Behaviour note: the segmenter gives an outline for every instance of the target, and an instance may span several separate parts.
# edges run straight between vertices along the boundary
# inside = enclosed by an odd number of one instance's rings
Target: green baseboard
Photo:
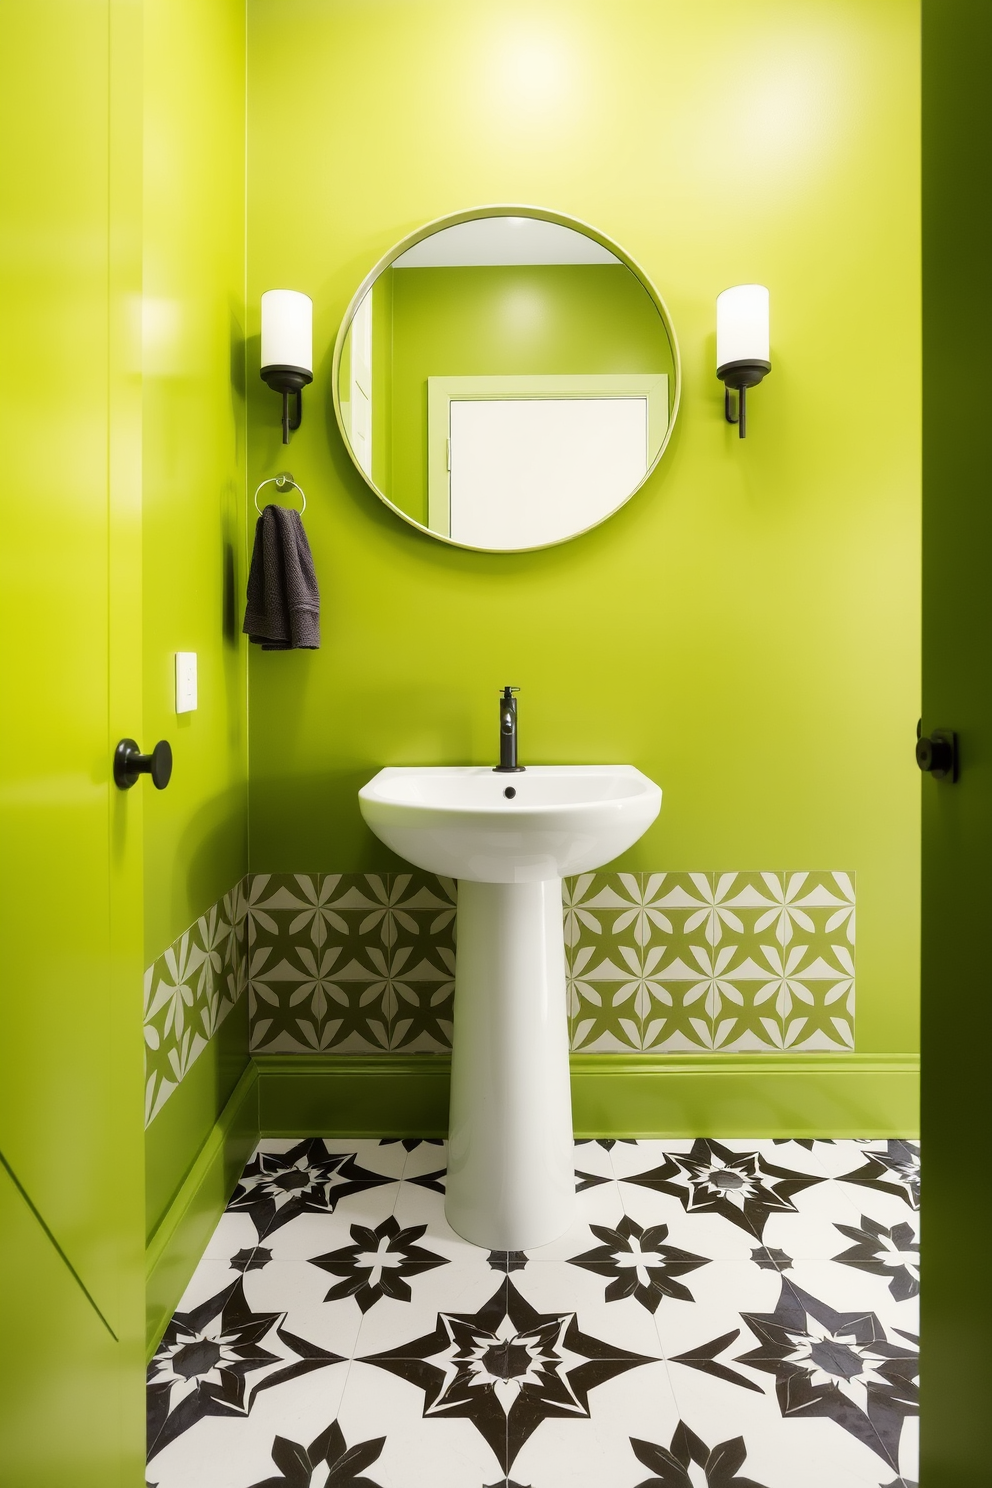
[[[820,1138],[915,1137],[919,1131],[919,1058],[914,1055],[685,1055],[663,1056],[571,1056],[574,1128],[577,1136]]]
[[[188,1172],[180,1188],[149,1241],[146,1250],[146,1343],[151,1357],[219,1219],[242,1170],[258,1139],[258,1074],[254,1065],[249,1063]]]
[[[447,1133],[450,1056],[385,1054],[381,1055],[256,1055],[254,1060],[259,1076],[259,1127],[263,1136],[329,1135],[363,1137],[443,1136]]]
[[[627,1056],[579,1054],[571,1057],[574,1128],[577,1136],[914,1137],[919,1131],[919,1061],[915,1055],[721,1055]],[[259,1127],[262,1135],[445,1136],[450,1062],[446,1056],[385,1054],[373,1056],[273,1055],[254,1058],[259,1074]]]

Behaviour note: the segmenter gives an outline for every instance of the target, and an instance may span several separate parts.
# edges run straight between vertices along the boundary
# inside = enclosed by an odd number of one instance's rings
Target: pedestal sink
[[[495,1250],[529,1249],[554,1241],[570,1224],[574,1191],[561,879],[606,863],[635,842],[659,815],[662,790],[633,766],[538,766],[510,776],[485,768],[384,768],[358,793],[363,817],[379,838],[413,865],[458,879],[457,949],[446,1215],[451,1226],[468,1241]]]

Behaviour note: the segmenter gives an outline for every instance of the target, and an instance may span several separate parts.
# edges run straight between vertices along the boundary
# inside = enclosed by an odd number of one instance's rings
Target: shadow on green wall
[[[173,903],[184,904],[188,901],[202,912],[224,895],[242,876],[247,853],[245,814],[246,787],[241,783],[212,796],[186,823],[173,860]]]

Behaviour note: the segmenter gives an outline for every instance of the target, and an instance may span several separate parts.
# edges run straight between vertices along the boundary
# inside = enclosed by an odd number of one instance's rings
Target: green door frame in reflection
[[[331,392],[336,422],[345,448],[366,485],[403,522],[443,543],[471,549],[474,545],[461,542],[413,517],[383,490],[353,446],[349,428],[350,414],[347,395],[342,399],[340,382],[350,329],[362,303],[384,271],[426,239],[445,230],[487,218],[522,218],[557,225],[587,238],[604,249],[632,273],[656,309],[670,346],[671,360],[665,426],[655,450],[653,437],[649,437],[651,457],[641,482],[626,495],[628,501],[653,473],[666,449],[677,418],[681,396],[681,362],[678,342],[668,309],[660,293],[644,270],[619,244],[585,222],[558,212],[527,205],[485,205],[435,219],[405,237],[384,255],[359,284],[343,316],[335,342],[331,371]],[[628,384],[656,374],[622,375],[620,380]],[[608,378],[592,375],[592,380],[601,386]],[[561,541],[580,535],[577,531]]]
[[[450,484],[450,408],[453,401],[475,401],[561,399],[641,399],[647,402],[647,431],[645,476],[659,458],[669,429],[668,375],[664,373],[619,375],[551,375],[428,377],[428,526],[433,534],[451,537]],[[605,513],[594,525],[612,513]],[[621,505],[629,498],[625,492]]]

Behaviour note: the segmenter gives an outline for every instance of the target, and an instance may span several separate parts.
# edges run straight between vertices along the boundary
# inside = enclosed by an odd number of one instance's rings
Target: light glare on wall
[[[261,300],[261,362],[260,375],[270,388],[282,394],[283,401],[282,428],[284,445],[289,443],[290,431],[299,428],[302,418],[302,388],[312,381],[312,301],[307,295],[293,290],[275,289],[263,293]],[[290,414],[290,397],[295,394],[295,409]]]
[[[725,417],[728,422],[737,424],[740,439],[746,437],[746,391],[759,383],[770,371],[769,292],[766,287],[755,284],[745,284],[726,289],[717,298],[717,376],[725,383]],[[731,399],[731,388],[737,391],[737,408],[735,413]]]

